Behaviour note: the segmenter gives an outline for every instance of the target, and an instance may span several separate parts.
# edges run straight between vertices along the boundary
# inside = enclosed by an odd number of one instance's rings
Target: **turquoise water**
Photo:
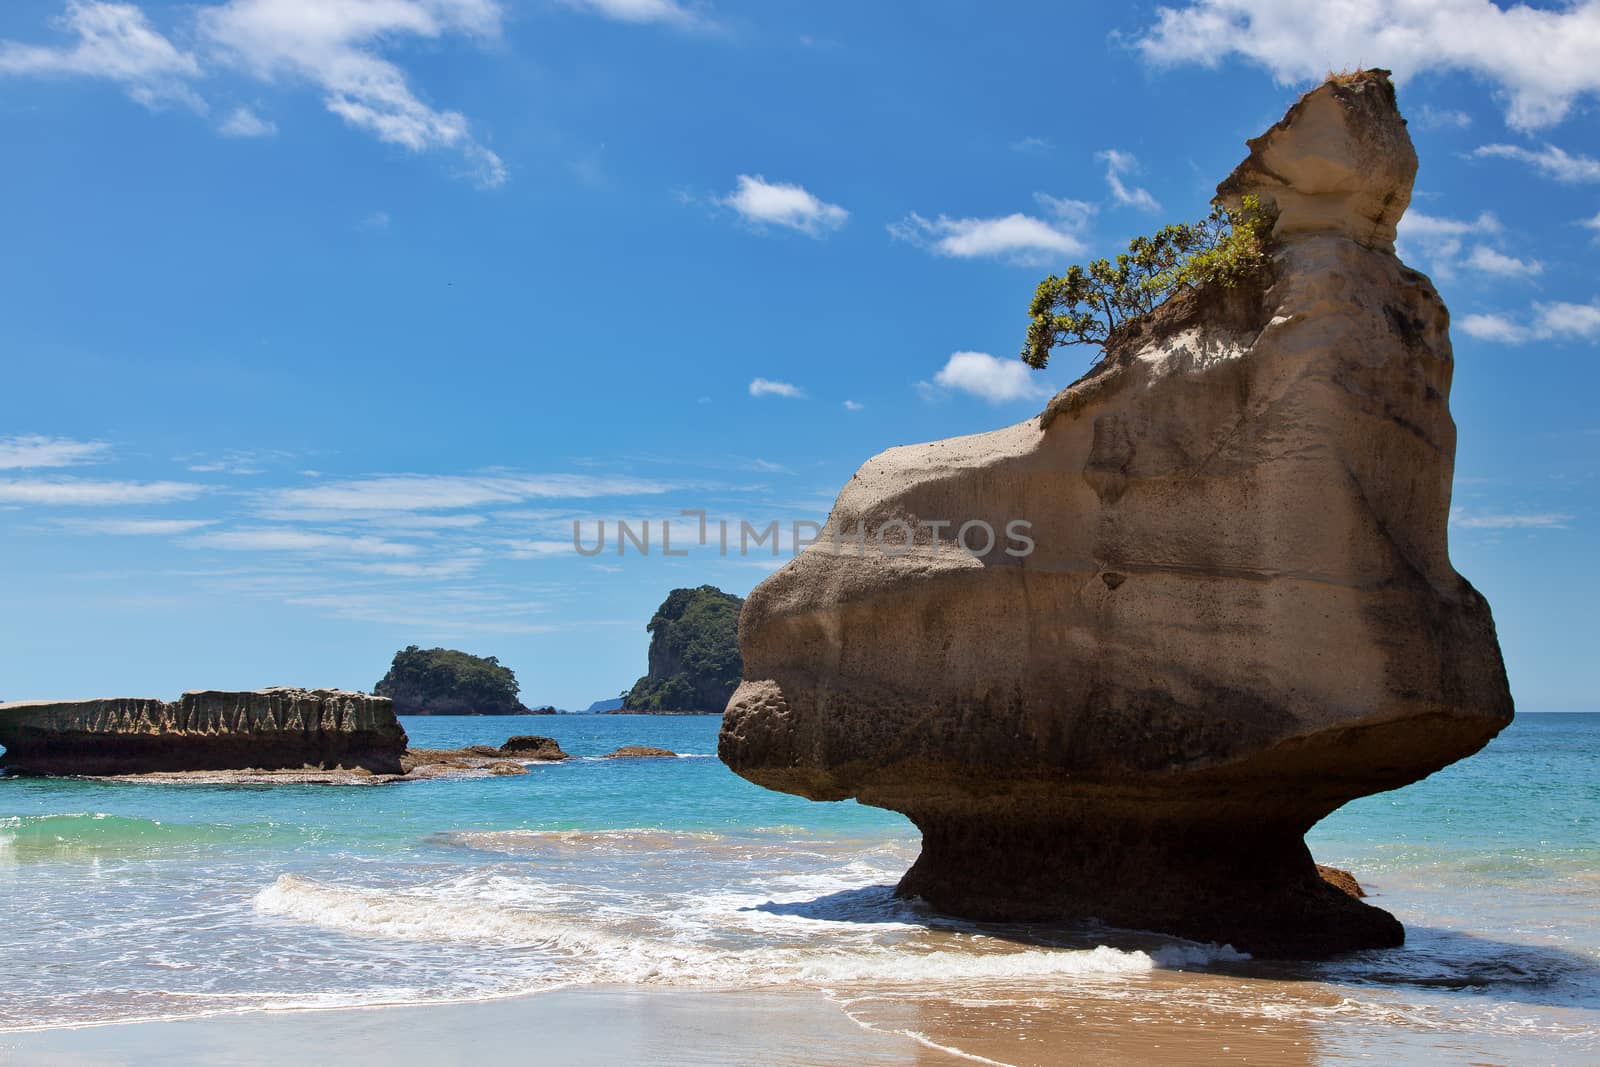
[[[1351,804],[1318,826],[1309,840],[1319,860],[1351,868],[1409,928],[1407,948],[1315,965],[1266,964],[1220,948],[1125,932],[984,927],[940,920],[889,892],[918,849],[915,830],[901,816],[852,804],[818,804],[765,791],[736,778],[715,759],[716,717],[593,716],[407,719],[416,747],[495,743],[514,733],[549,733],[574,755],[591,758],[625,743],[666,746],[682,758],[532,765],[528,776],[439,780],[378,787],[165,785],[29,779],[0,779],[0,1030],[253,1009],[476,999],[589,983],[874,989],[883,997],[1015,998],[1020,987],[1068,1007],[1143,999],[1238,1017],[1241,1028],[1290,1017],[1315,1030],[1325,1062],[1419,1047],[1463,1049],[1485,1057],[1592,1063],[1600,1046],[1600,715],[1523,716],[1482,753],[1419,784]]]

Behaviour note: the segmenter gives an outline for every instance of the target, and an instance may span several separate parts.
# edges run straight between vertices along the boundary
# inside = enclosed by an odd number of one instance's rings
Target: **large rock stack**
[[[1385,71],[1335,79],[1301,98],[1218,190],[1226,202],[1254,193],[1276,218],[1271,269],[1258,285],[1187,293],[1117,337],[1100,364],[1027,422],[990,433],[893,449],[868,461],[843,489],[819,541],[753,591],[740,622],[745,677],[726,710],[719,752],[735,771],[762,785],[825,801],[849,797],[906,813],[923,832],[923,853],[899,887],[952,914],[991,919],[1087,918],[1230,943],[1249,952],[1312,956],[1401,942],[1400,923],[1322,882],[1302,839],[1308,828],[1350,799],[1410,783],[1478,750],[1512,719],[1512,703],[1487,602],[1450,564],[1446,539],[1456,435],[1447,404],[1453,366],[1446,310],[1429,280],[1394,256],[1395,225],[1408,204],[1417,161]],[[1001,532],[1014,520],[1030,521],[1031,555],[1003,535],[986,555],[952,546],[952,530],[976,519]],[[854,538],[890,528],[918,530],[911,545],[861,553]]]

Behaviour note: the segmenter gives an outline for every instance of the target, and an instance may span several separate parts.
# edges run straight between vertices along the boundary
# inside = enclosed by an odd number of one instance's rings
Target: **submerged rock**
[[[511,758],[544,761],[559,761],[571,758],[569,754],[565,753],[554,739],[548,737],[535,735],[523,735],[509,738],[498,750],[498,755]]]
[[[612,752],[604,754],[601,758],[608,759],[668,758],[676,758],[677,754],[670,750],[657,747],[635,745],[621,746]]]
[[[63,702],[21,702],[0,704],[0,768],[23,774],[102,775],[243,769],[356,768],[378,774],[398,774],[407,739],[388,699],[340,690],[279,687],[247,692],[190,691],[171,704],[153,699],[119,698]]]
[[[1347,800],[1410,783],[1478,750],[1512,719],[1512,702],[1487,601],[1450,566],[1446,538],[1456,437],[1447,402],[1453,366],[1446,310],[1429,280],[1393,255],[1394,225],[1408,204],[1417,161],[1385,71],[1324,84],[1301,99],[1218,190],[1226,202],[1254,193],[1276,218],[1270,270],[1258,285],[1187,293],[1116,336],[1103,361],[1029,421],[994,432],[893,449],[868,461],[842,490],[819,541],[753,591],[740,619],[744,679],[725,711],[719,755],[750,781],[822,801],[848,798],[905,813],[923,832],[923,852],[899,888],[947,913],[992,920],[1089,919],[1223,942],[1257,954],[1317,956],[1402,942],[1401,924],[1319,878],[1302,835]],[[968,520],[1001,531],[1024,519],[1032,553],[1002,532],[990,552],[974,555],[950,543]],[[857,530],[873,538],[893,526],[917,535],[891,552],[855,549]]]

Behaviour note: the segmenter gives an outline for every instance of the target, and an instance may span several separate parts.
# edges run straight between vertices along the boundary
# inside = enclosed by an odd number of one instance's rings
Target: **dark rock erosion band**
[[[1320,877],[1302,838],[1317,821],[1351,799],[1410,783],[1478,750],[1511,721],[1512,703],[1488,604],[1450,565],[1446,536],[1455,449],[1448,314],[1429,280],[1395,257],[1395,226],[1409,203],[1417,160],[1386,71],[1335,78],[1299,100],[1217,190],[1225,206],[1252,195],[1274,216],[1270,270],[1251,284],[1187,291],[1113,338],[1102,361],[1033,419],[991,433],[892,449],[868,461],[841,491],[823,533],[961,518],[1032,522],[1033,553],[977,556],[929,539],[894,554],[807,550],[759,585],[737,615],[743,679],[727,704],[718,750],[729,767],[757,784],[823,801],[848,798],[905,813],[923,833],[922,853],[899,887],[946,913],[988,920],[1090,919],[1224,943],[1255,954],[1313,956],[1402,943],[1401,924]],[[274,689],[255,693],[190,693],[174,704],[136,700],[0,705],[6,767],[43,774],[351,764],[383,775],[399,772],[407,741],[388,699],[335,691]],[[653,678],[690,655],[658,634],[651,651]],[[656,694],[663,708],[696,694]]]

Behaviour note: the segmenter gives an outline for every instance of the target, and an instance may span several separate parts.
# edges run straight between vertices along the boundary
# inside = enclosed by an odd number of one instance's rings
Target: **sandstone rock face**
[[[171,704],[153,699],[119,698],[63,702],[21,702],[0,704],[0,766],[15,773],[93,775],[209,770],[302,768],[306,766],[359,768],[380,774],[398,774],[407,739],[388,699],[340,690],[279,687],[247,692],[190,691]]]
[[[1032,420],[995,432],[893,449],[868,461],[842,490],[819,541],[753,591],[740,619],[745,678],[726,709],[718,751],[729,766],[755,783],[825,801],[849,798],[906,813],[923,833],[923,852],[899,888],[953,914],[986,919],[1089,919],[1225,942],[1258,954],[1313,956],[1401,942],[1400,923],[1319,879],[1302,835],[1349,799],[1408,784],[1478,750],[1512,719],[1512,703],[1487,601],[1450,566],[1446,538],[1456,434],[1447,404],[1452,372],[1447,312],[1429,281],[1392,254],[1393,225],[1408,200],[1416,161],[1385,72],[1375,71],[1309,92],[1219,189],[1225,199],[1254,194],[1278,213],[1271,273],[1259,286],[1187,294],[1116,338],[1103,361]],[[952,530],[974,519],[999,532],[1015,519],[1030,521],[1031,554],[1002,536],[986,555],[952,546]],[[903,523],[917,535],[892,553],[856,550],[853,536]]]

